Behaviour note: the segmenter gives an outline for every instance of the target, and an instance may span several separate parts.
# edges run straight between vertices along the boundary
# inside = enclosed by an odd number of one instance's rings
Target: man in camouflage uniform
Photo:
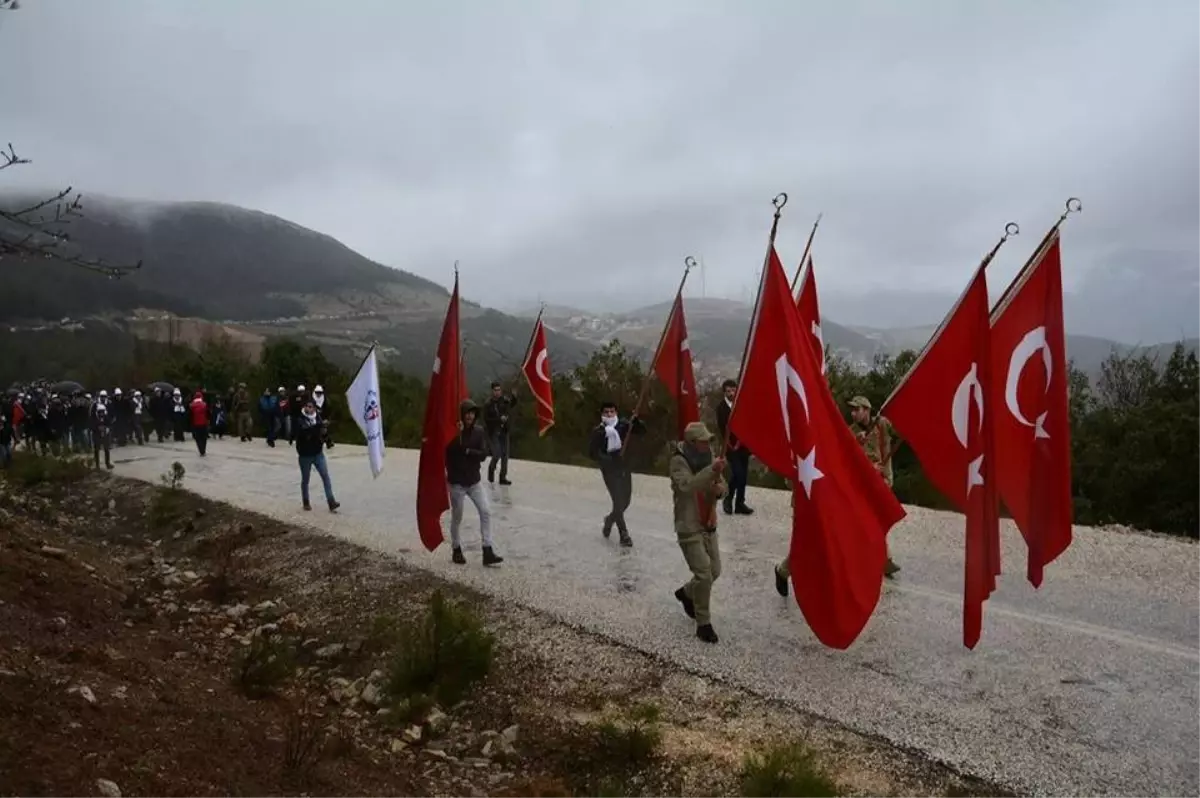
[[[872,404],[866,397],[859,395],[850,399],[851,419],[850,428],[869,459],[879,472],[890,488],[893,484],[893,472],[891,460],[895,449],[892,440],[892,427],[889,421],[881,415],[871,419]],[[777,592],[782,596],[788,596],[788,581],[790,574],[787,556],[775,568],[775,580]],[[893,578],[900,568],[891,557],[889,548],[884,573],[885,578]]]
[[[685,428],[684,441],[676,445],[668,463],[674,501],[674,522],[679,544],[687,564],[693,575],[691,580],[675,592],[676,599],[681,603],[686,614],[697,622],[696,636],[706,642],[715,644],[719,640],[711,624],[710,601],[712,584],[722,572],[717,533],[717,502],[726,494],[726,484],[723,478],[726,462],[723,458],[714,459],[711,450],[712,435],[702,422],[693,422]]]

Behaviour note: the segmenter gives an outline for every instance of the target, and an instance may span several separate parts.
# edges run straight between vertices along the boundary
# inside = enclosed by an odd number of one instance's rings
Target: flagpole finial
[[[456,259],[454,262],[453,268],[456,279],[459,273],[459,261]]]
[[[689,271],[697,266],[697,262],[695,258],[689,255],[685,257],[684,261],[685,263],[685,272]]]
[[[787,203],[788,199],[786,192],[779,192],[772,201],[772,203],[775,208],[777,213],[779,213]]]
[[[1014,222],[1006,223],[1004,235],[1002,240],[1006,240],[1010,237],[1019,235],[1020,233],[1019,225]]]
[[[1080,198],[1072,197],[1065,202],[1066,214],[1077,213],[1082,211],[1082,204]]]

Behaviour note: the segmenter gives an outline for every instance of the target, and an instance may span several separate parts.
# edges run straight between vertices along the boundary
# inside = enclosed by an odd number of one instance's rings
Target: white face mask
[[[615,415],[613,416],[602,416],[602,424],[607,427],[611,427],[617,424],[618,419]]]
[[[304,416],[310,420],[314,420],[317,416],[315,409],[310,409],[306,408],[302,411]]]

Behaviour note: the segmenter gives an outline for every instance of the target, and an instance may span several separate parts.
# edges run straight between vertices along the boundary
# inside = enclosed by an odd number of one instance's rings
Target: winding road
[[[335,516],[325,511],[314,474],[314,513],[301,511],[295,454],[288,448],[234,441],[210,442],[208,458],[200,459],[191,445],[165,444],[116,450],[117,474],[155,482],[175,459],[187,467],[185,487],[201,495],[341,537],[631,646],[696,672],[720,678],[1025,793],[1053,795],[1197,795],[1200,789],[1200,581],[1197,546],[1189,541],[1081,527],[1071,548],[1047,570],[1044,586],[1035,592],[1024,579],[1025,546],[1010,523],[1002,528],[1005,575],[985,610],[984,638],[973,653],[961,645],[962,517],[913,507],[891,534],[892,552],[904,570],[887,585],[875,615],[859,640],[845,653],[826,649],[811,635],[795,603],[775,594],[771,565],[785,552],[790,519],[786,493],[752,489],[753,517],[721,517],[722,574],[714,589],[714,624],[722,638],[716,647],[699,642],[671,592],[688,577],[672,531],[669,488],[664,477],[635,476],[633,503],[627,516],[636,546],[625,551],[599,533],[608,502],[598,471],[513,460],[513,487],[491,487],[496,548],[507,559],[499,569],[484,569],[479,562],[477,518],[468,503],[464,532],[469,565],[452,566],[447,545],[430,555],[420,546],[415,526],[416,451],[389,448],[382,477],[372,481],[363,447],[337,445],[329,463],[342,510]]]

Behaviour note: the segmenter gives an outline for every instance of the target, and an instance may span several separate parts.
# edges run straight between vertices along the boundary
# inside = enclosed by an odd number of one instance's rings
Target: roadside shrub
[[[320,722],[320,718],[305,704],[295,708],[289,714],[285,729],[283,760],[283,775],[286,782],[298,785],[306,784],[323,756],[325,745],[325,733]]]
[[[172,463],[171,467],[160,476],[160,480],[165,487],[171,490],[179,490],[182,486],[184,478],[186,474],[186,469],[178,460]]]
[[[751,754],[746,757],[741,773],[741,794],[750,798],[770,798],[786,796],[838,796],[842,794],[838,785],[819,763],[813,751],[801,742],[774,746],[759,754]]]
[[[641,765],[653,758],[660,746],[662,737],[659,722],[661,713],[658,707],[652,704],[639,704],[626,711],[623,717],[611,718],[601,723],[598,728],[600,743],[605,754],[615,762],[620,762],[633,766]]]
[[[11,468],[3,472],[8,479],[26,488],[32,488],[40,485],[57,486],[67,486],[82,481],[91,472],[85,460],[67,455],[38,455],[30,453],[16,453],[13,458]]]
[[[434,592],[423,617],[400,628],[397,635],[399,642],[390,666],[386,690],[394,699],[407,699],[418,694],[428,696],[445,707],[460,701],[472,685],[486,677],[492,662],[494,637],[484,629],[481,621],[470,608],[449,602],[440,590]]]
[[[273,694],[291,675],[294,669],[295,659],[293,642],[282,638],[273,638],[257,635],[238,657],[235,667],[235,680],[240,690],[250,698],[262,698]]]

